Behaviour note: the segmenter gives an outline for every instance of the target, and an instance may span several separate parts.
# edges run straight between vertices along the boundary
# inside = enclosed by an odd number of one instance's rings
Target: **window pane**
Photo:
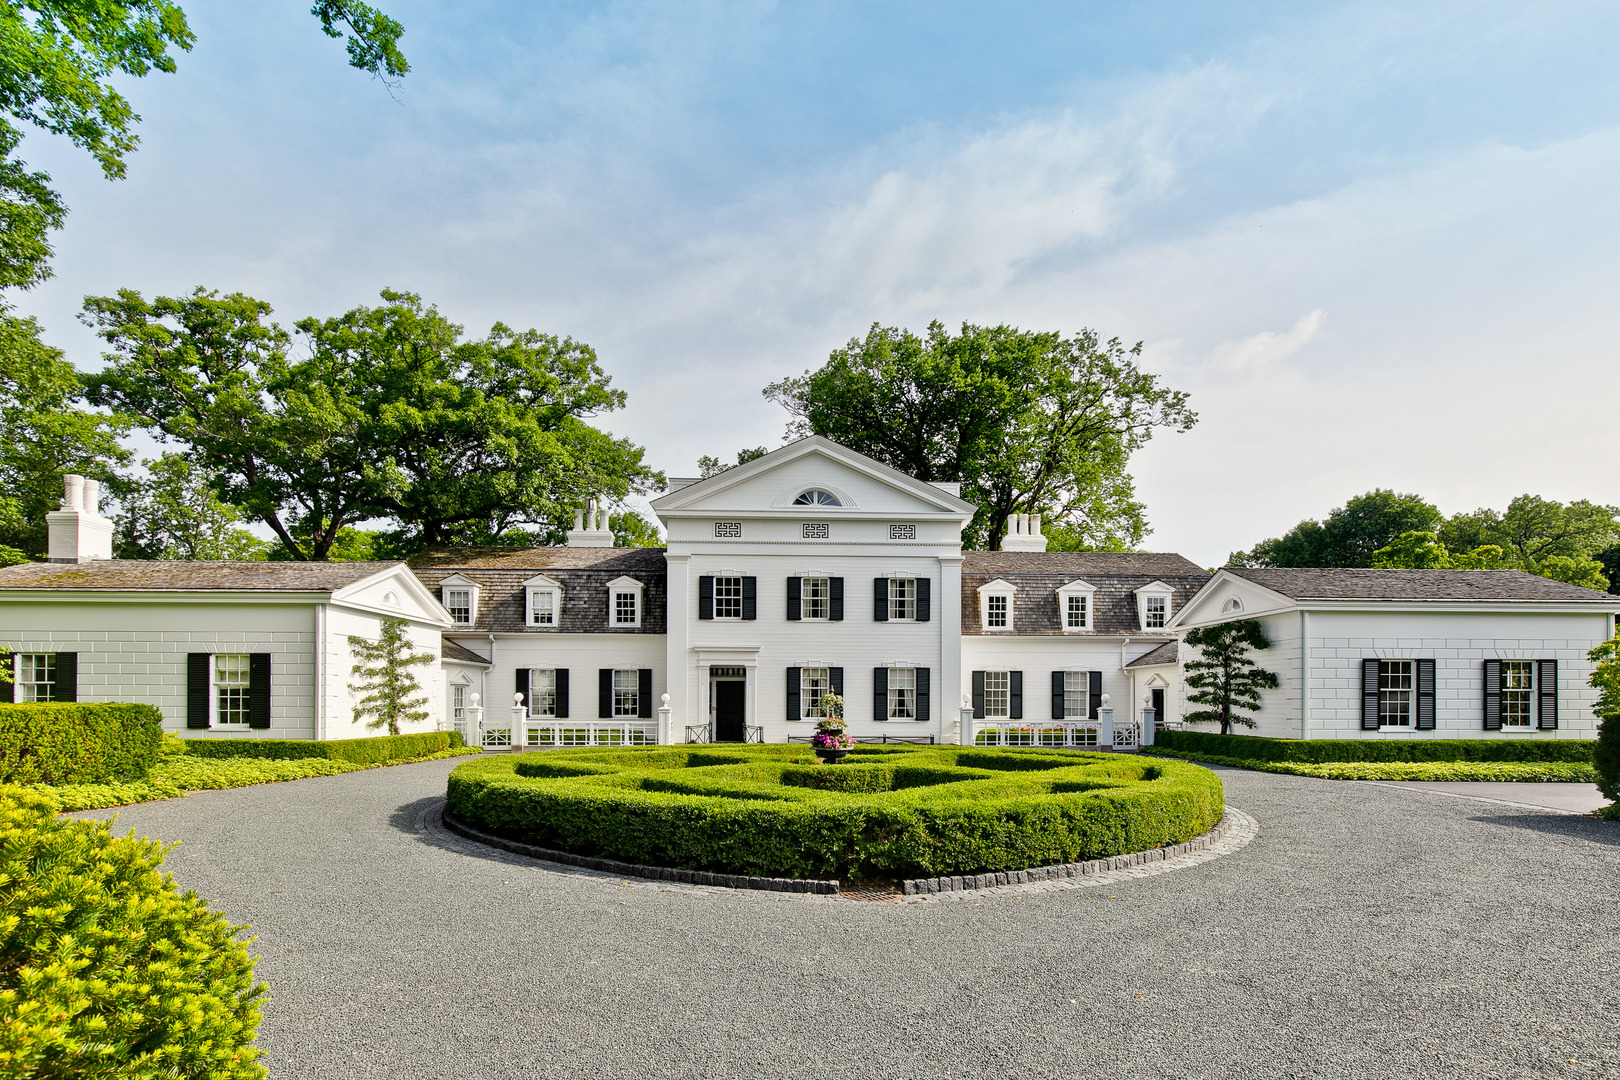
[[[529,712],[531,716],[553,717],[556,711],[556,669],[532,669],[530,675],[530,689]]]
[[[1089,717],[1089,672],[1064,672],[1064,717],[1083,719]]]
[[[454,623],[466,625],[472,623],[470,599],[472,591],[465,589],[446,589],[444,605],[451,616]]]
[[[555,601],[556,595],[552,590],[531,592],[531,601],[532,623],[536,625],[554,625],[555,619]]]
[[[801,619],[826,619],[830,617],[830,579],[823,577],[806,577],[801,581]]]
[[[890,611],[889,619],[914,619],[916,614],[915,602],[916,592],[916,583],[914,579],[904,578],[889,578]]]
[[[986,671],[985,676],[985,717],[1007,718],[1010,712],[1010,676],[1008,671]]]
[[[1408,661],[1381,661],[1379,676],[1379,717],[1381,726],[1410,727],[1412,723],[1413,664]]]
[[[53,700],[55,653],[17,654],[16,683],[19,700],[25,703],[49,702]]]
[[[451,685],[451,702],[452,718],[455,723],[464,722],[466,715],[465,711],[467,702],[467,687],[463,685]]]
[[[892,720],[910,720],[916,718],[916,670],[912,668],[889,668],[888,673],[888,718]]]
[[[1082,595],[1069,595],[1066,599],[1066,624],[1069,629],[1084,629],[1087,623],[1089,597]]]
[[[826,710],[820,704],[821,698],[830,692],[830,669],[822,667],[814,668],[806,667],[801,669],[801,683],[800,692],[801,716],[805,719],[821,719],[827,716]]]
[[[740,619],[742,615],[742,577],[715,577],[714,582],[714,618],[719,619]]]
[[[1008,598],[1004,595],[994,595],[987,597],[987,625],[992,628],[1003,628],[1007,626],[1008,604]]]
[[[214,680],[216,692],[216,706],[215,723],[219,725],[244,725],[248,723],[249,673],[250,658],[248,654],[215,654],[214,659]]]
[[[1164,597],[1147,597],[1145,607],[1147,628],[1164,628],[1167,621],[1168,599]]]
[[[1502,661],[1502,723],[1504,727],[1532,727],[1532,713],[1534,666],[1532,661]]]
[[[635,669],[614,670],[613,679],[613,716],[618,717],[636,717],[639,712],[639,672]]]
[[[637,599],[637,593],[627,591],[614,593],[614,623],[622,625],[634,625],[637,621],[636,615]]]

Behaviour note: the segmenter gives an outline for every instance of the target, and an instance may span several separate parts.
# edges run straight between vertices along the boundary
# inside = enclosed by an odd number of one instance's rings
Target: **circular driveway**
[[[975,894],[933,903],[868,903],[649,884],[550,868],[445,840],[421,824],[455,762],[449,760],[193,796],[121,810],[117,828],[181,842],[168,859],[177,880],[254,927],[270,994],[261,1036],[273,1078],[734,1077],[1615,1077],[1620,1067],[1620,824],[1398,788],[1221,769],[1230,803],[1259,820],[1259,836],[1232,854],[1167,874],[1025,895]]]

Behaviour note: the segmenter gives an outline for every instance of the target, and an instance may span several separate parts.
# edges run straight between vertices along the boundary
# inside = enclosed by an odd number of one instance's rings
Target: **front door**
[[[745,682],[739,680],[715,681],[715,740],[719,742],[745,742]]]
[[[1162,727],[1166,719],[1164,714],[1165,702],[1165,690],[1161,688],[1156,688],[1151,691],[1151,706],[1154,712],[1155,721],[1158,726]]]

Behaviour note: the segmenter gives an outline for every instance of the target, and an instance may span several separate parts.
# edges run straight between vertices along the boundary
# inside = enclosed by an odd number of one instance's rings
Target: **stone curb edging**
[[[524,856],[607,873],[694,885],[804,894],[838,896],[840,885],[839,880],[787,879],[728,874],[626,863],[608,859],[589,857],[518,842],[483,832],[460,821],[444,809],[440,819],[448,829],[468,839]]]
[[[1209,848],[1226,837],[1238,823],[1231,809],[1226,809],[1220,822],[1212,829],[1182,844],[1081,862],[1040,867],[1016,871],[902,880],[900,884],[902,895],[911,896],[956,892],[1082,877],[1110,871],[1123,870],[1163,861]]]

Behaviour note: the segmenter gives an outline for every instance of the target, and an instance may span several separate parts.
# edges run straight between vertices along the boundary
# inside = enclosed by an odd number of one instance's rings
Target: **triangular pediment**
[[[332,603],[371,612],[447,627],[451,624],[447,614],[439,602],[437,593],[428,588],[402,563],[332,592]]]
[[[938,486],[918,480],[827,439],[812,435],[745,464],[651,500],[654,510],[661,515],[776,513],[781,514],[808,514],[833,520],[849,514],[878,514],[898,516],[938,515],[966,520],[976,508]]]
[[[1297,606],[1292,599],[1223,569],[1217,572],[1170,621],[1170,629],[1187,629],[1289,610]]]

